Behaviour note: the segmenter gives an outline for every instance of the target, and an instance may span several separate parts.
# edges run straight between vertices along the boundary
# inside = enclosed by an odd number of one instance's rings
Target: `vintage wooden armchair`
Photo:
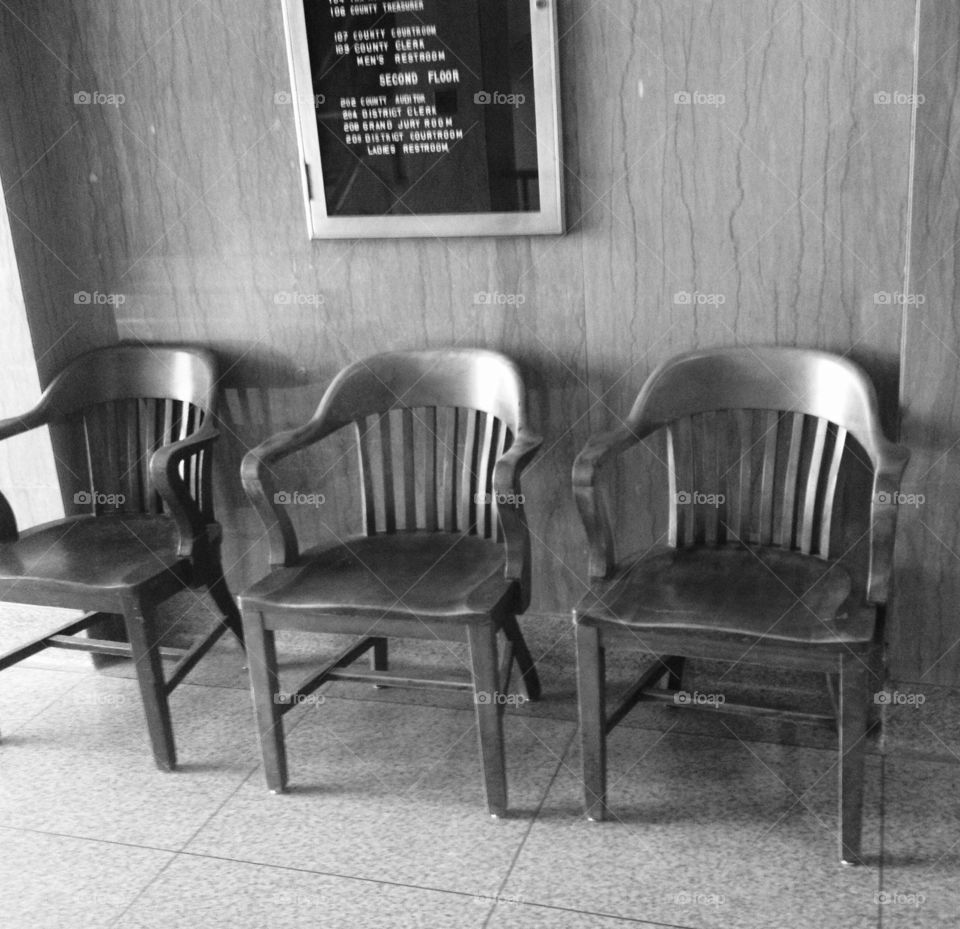
[[[0,656],[0,671],[46,648],[65,648],[134,659],[154,757],[159,768],[172,771],[177,760],[167,698],[227,628],[243,641],[240,615],[224,580],[220,554],[220,528],[213,518],[211,471],[217,367],[213,354],[197,348],[121,344],[84,353],[66,366],[46,388],[34,410],[0,423],[0,440],[46,425],[56,426],[71,455],[64,469],[73,485],[65,494],[83,513],[20,531],[8,502],[0,494],[0,600],[83,610],[86,614],[38,640]],[[159,648],[156,614],[159,603],[190,587],[206,587],[223,618],[189,649]],[[128,642],[77,635],[116,625],[122,615]],[[162,658],[180,659],[165,680]]]
[[[285,790],[287,774],[282,715],[327,681],[365,679],[379,686],[459,689],[474,694],[487,803],[491,814],[502,815],[508,806],[502,730],[503,699],[515,658],[528,699],[538,699],[540,681],[515,617],[529,605],[530,546],[520,486],[520,473],[542,442],[527,430],[523,382],[514,363],[498,353],[475,349],[384,353],[349,365],[332,381],[312,419],[301,427],[274,436],[246,455],[242,468],[244,487],[269,532],[271,573],[239,596],[249,652],[250,673],[267,785],[274,793]],[[346,427],[354,431],[358,450],[363,534],[301,552],[287,508],[276,504],[275,467],[280,460]],[[467,642],[470,656],[470,679],[456,681],[406,677],[387,670],[387,642],[390,637]],[[288,695],[279,691],[275,631],[285,629],[361,636]],[[350,666],[368,650],[372,661],[369,671]],[[498,661],[497,632],[505,633],[506,647]]]
[[[831,691],[837,719],[790,712],[789,717],[836,724],[839,732],[840,853],[842,862],[859,863],[864,752],[870,691],[878,688],[882,608],[888,596],[899,484],[909,453],[885,439],[879,422],[874,388],[855,364],[829,353],[789,348],[747,347],[684,354],[660,366],[645,383],[623,427],[591,438],[573,465],[573,488],[589,541],[591,589],[574,610],[586,814],[599,821],[607,811],[605,737],[639,701],[653,699],[698,708],[682,688],[683,659],[689,657],[825,672],[840,685]],[[602,464],[661,429],[665,437],[669,518],[667,544],[618,562],[614,555],[613,530],[597,483]],[[604,650],[616,638],[657,656],[611,714],[606,711],[604,691]],[[861,494],[839,517],[835,506],[839,475],[858,463],[865,477]],[[843,530],[852,523],[859,504],[867,551]],[[759,709],[727,702],[719,708],[730,713]]]

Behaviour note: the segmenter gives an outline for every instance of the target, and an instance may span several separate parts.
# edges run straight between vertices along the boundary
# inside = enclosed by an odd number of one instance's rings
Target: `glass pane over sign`
[[[551,3],[538,0],[287,0],[286,11],[295,104],[305,171],[305,194],[312,235],[325,237],[555,233],[563,230],[558,151],[559,135],[556,76],[556,25]]]

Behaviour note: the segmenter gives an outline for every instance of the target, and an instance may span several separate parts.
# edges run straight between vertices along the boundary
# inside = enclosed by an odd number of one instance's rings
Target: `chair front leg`
[[[840,660],[839,727],[839,777],[840,857],[843,864],[862,864],[861,845],[863,790],[868,711],[867,696],[867,684],[870,670],[867,664],[867,657],[853,654],[844,654]]]
[[[134,596],[125,605],[124,617],[127,636],[131,646],[131,654],[134,662],[150,740],[155,761],[160,770],[173,771],[176,765],[175,747],[164,675],[160,654],[156,618],[156,606]]]
[[[592,821],[603,821],[606,813],[606,728],[604,655],[599,631],[596,627],[577,623],[576,628],[577,678],[581,743],[582,776],[584,788],[584,806],[586,817]]]
[[[492,621],[488,618],[485,622],[468,625],[467,632],[472,666],[474,698],[484,782],[487,803],[490,814],[497,817],[505,815],[507,808],[507,788],[502,720],[503,704],[499,692],[499,673],[497,653],[496,630]]]
[[[274,631],[264,628],[263,613],[244,613],[244,627],[247,662],[265,778],[268,788],[275,793],[281,793],[285,790],[288,777],[281,704],[279,700],[280,690]]]

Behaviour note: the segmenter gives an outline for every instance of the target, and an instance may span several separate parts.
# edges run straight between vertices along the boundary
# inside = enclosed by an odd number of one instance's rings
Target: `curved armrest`
[[[271,467],[286,457],[313,444],[338,428],[340,424],[332,425],[322,420],[311,420],[302,426],[275,434],[250,451],[244,457],[241,466],[241,478],[245,493],[259,516],[267,532],[269,545],[269,562],[271,566],[289,566],[295,563],[299,556],[299,545],[293,525],[285,508],[278,503]]]
[[[175,521],[179,533],[178,554],[182,557],[191,557],[195,541],[206,534],[205,520],[180,473],[180,465],[187,458],[209,447],[219,436],[218,430],[211,425],[204,425],[199,431],[183,439],[157,449],[150,458],[149,472],[152,485],[160,495]]]
[[[640,438],[626,426],[615,430],[591,436],[575,460],[572,471],[572,482],[576,502],[587,536],[589,548],[589,560],[588,573],[591,578],[604,578],[609,576],[615,564],[615,556],[612,527],[605,503],[596,485],[599,472],[605,461],[635,444]]]
[[[530,541],[524,508],[524,499],[520,489],[520,479],[522,472],[544,442],[539,435],[520,431],[511,446],[496,462],[493,475],[493,488],[497,504],[497,512],[503,529],[506,547],[505,578],[519,580],[521,585],[522,610],[526,609],[530,596]]]
[[[900,484],[903,472],[909,459],[909,451],[901,446],[894,446],[887,459],[877,470],[874,478],[871,504],[869,570],[866,599],[871,604],[881,604],[887,601],[892,572],[895,534],[900,498]]]

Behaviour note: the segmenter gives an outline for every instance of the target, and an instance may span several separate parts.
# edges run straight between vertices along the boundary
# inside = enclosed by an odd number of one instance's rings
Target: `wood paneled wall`
[[[44,1],[0,6],[0,81],[13,91],[0,99],[0,172],[23,178],[7,199],[43,376],[83,348],[124,337],[195,341],[213,345],[224,359],[224,440],[218,463],[228,559],[236,586],[262,571],[266,558],[259,525],[242,498],[236,467],[247,446],[310,415],[324,387],[343,364],[375,351],[423,345],[475,344],[498,348],[518,357],[528,373],[533,415],[547,441],[525,484],[534,535],[536,611],[564,612],[583,588],[585,545],[568,489],[570,462],[589,433],[617,422],[656,362],[687,348],[744,342],[815,346],[852,354],[878,379],[890,427],[895,428],[902,307],[875,295],[906,290],[912,107],[896,96],[912,93],[916,1],[721,0],[562,0],[560,54],[569,232],[552,238],[311,242],[306,238],[292,112],[274,96],[289,87],[279,4],[189,3],[177,0],[111,5],[75,0],[68,7]],[[349,526],[352,497],[310,460],[290,469],[290,479],[328,496],[320,533]],[[651,454],[645,471],[617,474],[619,490],[643,493],[659,463]],[[523,295],[521,305],[477,304],[478,292]],[[117,105],[74,102],[81,92],[124,95]],[[77,290],[124,298],[77,309]],[[656,518],[642,532],[654,539],[662,529]]]
[[[923,0],[919,25],[918,98],[915,144],[911,269],[908,291],[918,299],[907,305],[904,332],[902,382],[902,439],[913,453],[904,481],[905,500],[901,512],[898,544],[897,593],[891,612],[890,656],[894,669],[916,681],[960,684],[960,429],[960,230],[960,121],[960,8],[949,0]]]

